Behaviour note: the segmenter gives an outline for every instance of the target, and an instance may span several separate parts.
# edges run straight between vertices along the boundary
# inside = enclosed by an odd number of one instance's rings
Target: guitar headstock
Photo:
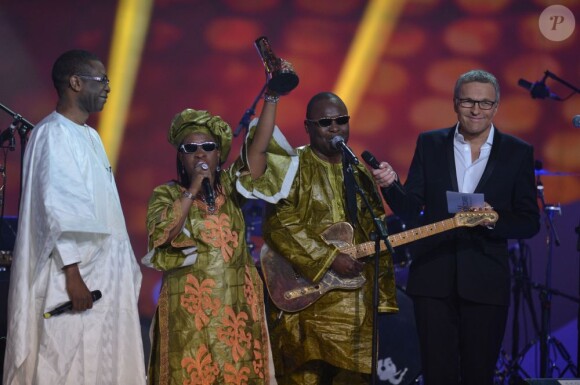
[[[499,217],[498,213],[491,209],[473,209],[469,211],[458,212],[454,217],[454,220],[457,226],[462,226],[473,227],[479,225],[483,223],[491,224],[497,222]]]

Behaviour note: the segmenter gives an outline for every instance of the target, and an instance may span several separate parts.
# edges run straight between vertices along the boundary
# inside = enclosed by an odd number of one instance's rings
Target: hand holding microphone
[[[213,188],[209,179],[207,177],[203,179],[202,183],[203,193],[205,197],[206,201],[206,202],[210,207],[215,206],[215,196]]]
[[[386,197],[386,193],[390,188],[394,186],[397,190],[403,194],[405,194],[404,189],[398,180],[397,175],[392,168],[381,168],[381,166],[377,159],[368,151],[364,151],[362,154],[364,161],[371,167],[376,170],[381,170],[381,172],[372,172],[380,187],[383,197]],[[381,183],[378,179],[382,178],[386,178],[385,183]]]
[[[43,316],[46,319],[50,318],[53,316],[59,315],[65,312],[71,311],[73,309],[73,305],[72,301],[68,301],[50,311],[44,313]],[[91,292],[91,296],[93,301],[94,302],[100,299],[102,296],[101,292],[99,290],[95,290]]]
[[[208,164],[202,161],[195,166],[195,170],[201,170],[193,174],[195,178],[192,177],[191,185],[197,183],[198,192],[200,188],[207,205],[211,207],[215,206],[215,193],[212,186],[210,178],[210,169]],[[200,187],[199,182],[201,178],[201,185]]]

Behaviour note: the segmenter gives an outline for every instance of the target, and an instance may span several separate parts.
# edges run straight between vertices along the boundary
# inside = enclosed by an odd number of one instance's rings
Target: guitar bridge
[[[289,290],[284,293],[284,298],[288,300],[296,299],[297,298],[310,294],[320,292],[321,288],[320,285],[311,285],[313,286],[309,286],[294,290]]]

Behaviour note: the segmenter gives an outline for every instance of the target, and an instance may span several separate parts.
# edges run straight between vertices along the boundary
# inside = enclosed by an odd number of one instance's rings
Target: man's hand
[[[390,164],[386,162],[381,162],[378,169],[372,169],[370,170],[373,175],[378,186],[382,188],[387,188],[391,186],[395,182],[398,180],[398,176]]]
[[[81,276],[77,264],[73,264],[64,267],[63,270],[66,280],[66,289],[69,297],[73,305],[72,311],[84,311],[93,307],[93,301],[91,293]]]
[[[353,258],[347,254],[341,253],[336,256],[336,257],[331,266],[334,271],[341,276],[351,278],[356,276],[360,274],[363,270],[364,264]]]
[[[480,223],[480,226],[483,226],[489,229],[494,229],[496,224],[495,222],[491,222],[487,220],[485,220]],[[484,201],[484,206],[482,210],[492,210],[493,208],[489,203],[485,202]]]

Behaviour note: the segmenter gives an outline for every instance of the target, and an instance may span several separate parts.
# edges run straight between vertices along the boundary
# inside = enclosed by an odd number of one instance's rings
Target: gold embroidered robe
[[[309,361],[323,360],[337,367],[361,373],[371,373],[372,319],[372,301],[374,264],[372,258],[366,264],[363,274],[367,282],[358,290],[334,290],[327,293],[307,308],[293,313],[280,313],[275,308],[270,319],[272,346],[277,376],[283,376]],[[289,259],[298,273],[314,282],[318,282],[329,268],[338,252],[338,247],[327,244],[321,237],[321,233],[334,223],[347,220],[344,183],[342,164],[333,164],[323,161],[315,155],[308,145],[297,149],[299,157],[299,170],[294,180],[288,196],[273,206],[263,225],[264,240],[270,248]],[[379,300],[378,308],[380,312],[396,312],[398,308],[396,302],[396,291],[392,258],[386,251],[380,257]],[[385,214],[383,205],[369,171],[360,163],[355,169],[354,177],[369,197],[375,215],[384,218]],[[354,244],[370,241],[368,235],[375,230],[372,218],[357,193],[358,219],[361,225],[354,227]]]

